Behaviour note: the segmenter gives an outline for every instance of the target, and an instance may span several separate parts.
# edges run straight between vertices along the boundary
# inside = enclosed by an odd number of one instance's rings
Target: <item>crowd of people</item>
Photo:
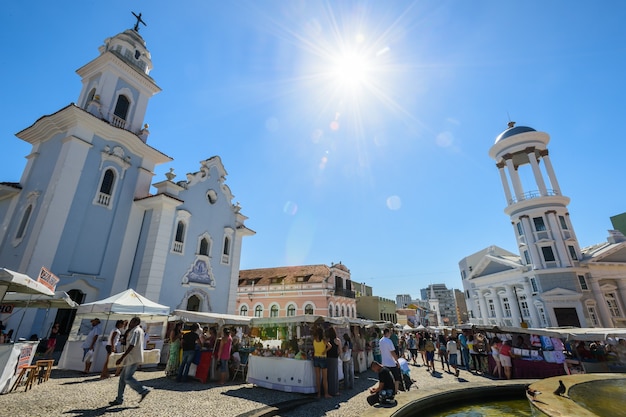
[[[368,404],[393,402],[398,392],[411,383],[406,381],[408,364],[425,367],[428,372],[435,374],[439,364],[442,371],[459,377],[461,370],[489,375],[493,378],[513,379],[513,359],[519,355],[519,351],[537,350],[536,342],[531,335],[514,335],[512,340],[502,340],[496,336],[489,338],[485,333],[466,330],[432,333],[428,331],[403,333],[389,328],[368,330],[361,328],[343,331],[340,338],[334,327],[317,324],[312,329],[312,350],[310,355],[315,375],[315,388],[317,397],[331,398],[340,394],[340,389],[349,390],[354,388],[355,365],[358,361],[357,354],[362,351],[371,351],[373,359],[370,369],[378,375],[378,383],[370,389]],[[208,351],[217,363],[220,384],[224,384],[230,374],[239,364],[239,339],[231,335],[231,329],[224,327],[220,338],[215,327],[202,327],[198,324],[192,324],[185,329],[182,322],[178,322],[168,331],[169,355],[165,370],[165,375],[182,383],[188,379],[191,363],[198,364],[200,352]],[[111,405],[122,404],[125,386],[130,385],[143,399],[151,391],[135,380],[133,375],[143,358],[145,338],[137,317],[129,321],[118,320],[107,338],[107,364],[112,353],[123,353],[116,363],[116,376],[120,375],[118,395]],[[621,339],[609,345],[605,341],[589,343],[581,342],[571,344],[572,353],[581,361],[602,361],[608,358],[626,364],[626,340]],[[100,320],[96,318],[91,321],[92,327],[83,344],[83,360],[85,364],[85,373],[89,372],[94,348],[102,333]],[[53,349],[59,327],[54,324],[47,346],[46,355]],[[109,369],[105,364],[100,378],[109,378]],[[343,369],[343,387],[340,383],[339,367]]]

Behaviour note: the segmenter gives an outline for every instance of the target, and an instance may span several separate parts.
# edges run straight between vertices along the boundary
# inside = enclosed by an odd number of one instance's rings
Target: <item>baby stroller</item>
[[[403,358],[398,358],[398,364],[400,365],[401,375],[401,380],[399,386],[399,390],[404,391],[408,391],[414,382],[410,377],[410,370],[409,365],[407,360]]]

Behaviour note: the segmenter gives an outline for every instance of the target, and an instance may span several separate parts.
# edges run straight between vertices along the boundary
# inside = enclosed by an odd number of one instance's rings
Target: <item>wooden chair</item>
[[[54,359],[50,360],[40,360],[36,361],[38,380],[38,384],[43,382],[48,381],[54,364]]]
[[[20,369],[20,372],[11,389],[9,392],[13,391],[21,384],[24,377],[26,377],[25,386],[25,392],[32,388],[32,386],[38,374],[37,369],[39,368],[35,365],[28,365],[30,366],[25,366]]]

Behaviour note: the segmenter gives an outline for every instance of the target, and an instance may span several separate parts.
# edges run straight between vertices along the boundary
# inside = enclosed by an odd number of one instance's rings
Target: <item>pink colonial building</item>
[[[356,318],[356,310],[355,293],[348,268],[340,264],[297,266],[258,269],[240,270],[239,275],[237,299],[237,314],[245,316],[262,317],[283,317],[307,314],[334,317],[345,317]]]

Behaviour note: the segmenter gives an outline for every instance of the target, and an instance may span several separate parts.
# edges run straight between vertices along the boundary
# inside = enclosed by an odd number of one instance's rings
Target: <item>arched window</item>
[[[115,183],[116,174],[113,169],[109,168],[104,173],[102,177],[98,195],[97,199],[97,203],[103,206],[107,207],[110,205],[114,187]]]
[[[307,304],[304,310],[304,314],[308,314],[310,315],[314,314],[314,309],[312,304]]]
[[[124,121],[125,121],[127,117],[130,104],[129,100],[126,96],[122,95],[121,94],[118,98],[115,108],[114,113],[115,116]]]
[[[221,263],[224,264],[229,264],[230,260],[230,252],[231,238],[228,236],[224,236],[222,254],[221,259]]]
[[[230,252],[230,238],[227,236],[225,236],[224,241],[223,255],[228,256],[229,256]]]
[[[339,306],[335,306],[335,317],[339,317]]]
[[[209,254],[209,243],[208,239],[204,238],[202,238],[200,242],[199,254],[202,255],[208,256]]]
[[[15,237],[17,239],[22,239],[24,235],[27,226],[31,215],[32,213],[33,206],[32,205],[28,205],[28,206],[24,212],[20,223]]]
[[[329,317],[333,317],[333,306],[331,305],[329,305],[328,309],[328,313]]]
[[[287,316],[295,316],[296,309],[295,305],[291,304],[287,307]]]
[[[343,306],[341,306],[341,317],[344,317],[345,315],[345,307]]]
[[[187,303],[187,311],[199,311],[200,307],[200,299],[197,295],[193,295],[188,298]]]
[[[279,307],[275,304],[271,306],[270,313],[270,317],[278,317]]]
[[[113,170],[111,169],[107,169],[103,177],[100,189],[100,192],[106,194],[110,196],[112,192],[113,187],[115,178],[115,174]]]
[[[263,315],[263,307],[260,305],[258,305],[255,307],[255,311],[254,316],[257,317],[262,317]]]
[[[85,108],[86,109],[91,101],[92,101],[95,95],[96,91],[96,89],[94,88],[92,88],[89,93],[86,100],[84,109]]]
[[[240,315],[243,316],[247,316],[248,314],[248,307],[246,305],[242,305],[240,308]]]
[[[185,224],[183,221],[179,221],[177,225],[176,233],[174,242],[173,251],[178,253],[182,253],[183,246],[184,242],[185,232]]]

